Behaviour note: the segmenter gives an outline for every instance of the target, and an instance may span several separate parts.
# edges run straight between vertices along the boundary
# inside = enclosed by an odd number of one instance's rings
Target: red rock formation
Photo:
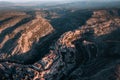
[[[14,55],[19,55],[24,54],[28,52],[29,52],[30,54],[27,56],[31,56],[29,55],[32,54],[34,53],[31,53],[30,53],[30,52],[31,48],[32,50],[34,45],[35,48],[35,44],[38,43],[39,43],[40,38],[41,38],[50,34],[54,31],[54,30],[47,20],[43,19],[42,17],[38,17],[38,14],[35,15],[35,17],[31,17],[31,15],[25,14],[21,15],[21,13],[17,13],[16,11],[17,16],[12,18],[13,19],[8,20],[8,21],[1,24],[0,33],[0,57],[1,55],[0,59],[6,59],[12,57],[16,56]],[[10,14],[9,14],[8,15],[9,18],[9,15],[13,16]],[[15,16],[14,14],[16,13],[12,14]],[[23,57],[22,59],[24,59]]]
[[[8,61],[1,63],[0,68],[1,73],[4,75],[0,75],[2,80],[6,79],[15,80],[19,79],[22,80],[115,80],[116,78],[119,80],[119,64],[116,69],[116,67],[117,63],[118,65],[120,61],[119,59],[119,55],[120,49],[119,51],[120,45],[119,46],[120,40],[120,36],[119,38],[120,30],[120,17],[117,15],[111,15],[109,11],[105,10],[99,10],[94,12],[93,16],[87,21],[85,25],[84,25],[80,28],[76,30],[67,32],[61,36],[61,38],[56,42],[54,46],[54,50],[50,50],[49,54],[48,54],[42,58],[42,59],[35,63],[30,65],[19,64],[15,63],[11,63]],[[25,39],[28,40],[31,35],[28,36],[27,34],[32,34],[31,31],[36,31],[35,26],[33,30],[28,28],[29,31],[25,32],[22,33],[25,34],[25,38],[21,37],[21,39]],[[26,52],[29,49],[25,49]],[[31,37],[34,38],[35,36]],[[26,47],[24,48],[27,48],[27,44]]]

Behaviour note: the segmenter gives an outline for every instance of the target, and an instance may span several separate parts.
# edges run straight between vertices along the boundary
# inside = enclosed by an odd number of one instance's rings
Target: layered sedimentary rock
[[[78,29],[74,31],[70,31],[63,34],[56,44],[54,52],[55,54],[56,52],[59,57],[56,62],[55,62],[51,68],[49,73],[47,77],[45,76],[48,80],[104,80],[119,80],[118,74],[119,76],[118,68],[120,68],[116,65],[118,65],[120,61],[119,59],[120,55],[119,51],[120,53],[119,47],[120,49],[120,36],[119,38],[120,30],[120,18],[118,15],[118,11],[110,10],[112,11],[106,10],[97,10],[99,11],[94,11],[92,17],[87,21],[85,25]]]
[[[28,14],[24,13],[23,14],[19,12],[17,13],[18,12],[14,13],[4,14],[8,17],[4,19],[1,18],[0,31],[0,58],[1,60],[5,60],[7,59],[11,60],[11,57],[15,62],[18,59],[19,62],[26,60],[28,56],[28,58],[32,55],[34,51],[33,51],[35,46],[36,46],[37,42],[38,44],[41,38],[50,34],[54,31],[54,30],[47,20],[43,19],[42,17],[38,16],[37,12],[35,15],[36,16],[32,16]],[[23,54],[29,54],[25,57],[26,56],[20,56],[22,57],[18,56]]]
[[[120,58],[119,60],[120,54],[120,36],[119,38],[120,30],[120,18],[118,10],[95,10],[93,13],[92,17],[87,21],[85,25],[84,25],[78,29],[64,33],[56,42],[52,47],[51,45],[52,50],[45,56],[40,60],[39,61],[29,65],[19,64],[14,62],[12,63],[8,61],[0,63],[0,75],[2,80],[119,80],[119,68]],[[24,52],[28,51],[28,49],[25,49]],[[22,39],[24,38],[20,38],[18,41]],[[28,37],[27,41],[29,39],[29,35]],[[21,49],[24,48],[23,46]],[[27,35],[27,34],[28,33],[24,34]]]

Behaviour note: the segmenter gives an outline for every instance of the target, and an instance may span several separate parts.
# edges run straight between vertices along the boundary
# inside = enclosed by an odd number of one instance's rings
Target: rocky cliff
[[[92,16],[83,26],[78,29],[64,33],[56,42],[55,44],[51,46],[51,49],[49,53],[40,60],[39,61],[29,65],[19,64],[16,62],[8,62],[10,61],[1,62],[0,67],[0,75],[2,80],[119,80],[120,72],[119,68],[120,68],[119,64],[120,62],[120,36],[119,38],[120,30],[120,14],[119,10],[94,10]],[[24,32],[17,42],[17,44],[21,44],[23,42],[20,40],[25,39],[22,41],[29,42],[28,40],[31,38],[31,35],[28,36],[27,34],[31,34],[31,31],[34,31],[35,28],[31,30],[32,27],[26,29],[24,30],[29,30],[28,33]],[[15,50],[14,55],[16,51],[17,53],[21,52],[23,53],[28,51],[31,49],[27,47],[32,44],[32,42],[28,44],[23,46],[17,45],[14,50]],[[33,39],[34,39],[34,37],[36,42],[37,40],[34,35]]]
[[[16,60],[20,62],[20,64],[23,60],[23,62],[33,55],[34,54],[34,50],[36,45],[37,44],[39,43],[41,38],[50,34],[54,31],[53,27],[51,26],[47,20],[39,16],[38,12],[33,13],[35,14],[34,16],[29,14],[30,13],[20,12],[9,12],[9,14],[5,12],[5,14],[3,14],[3,15],[0,19],[1,20],[0,23],[1,23],[0,26],[0,60],[2,61],[6,61],[7,59],[10,60],[16,61]],[[26,54],[27,56],[25,57],[24,55]],[[24,56],[21,56],[22,55]]]

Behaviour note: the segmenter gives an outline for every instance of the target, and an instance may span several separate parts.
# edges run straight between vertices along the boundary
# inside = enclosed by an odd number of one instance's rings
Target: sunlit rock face
[[[61,37],[55,45],[57,45],[56,50],[55,48],[55,53],[57,53],[59,57],[59,59],[55,62],[51,68],[51,71],[48,76],[50,77],[46,79],[53,80],[103,80],[101,79],[108,80],[116,80],[116,65],[119,64],[120,60],[119,61],[120,49],[119,51],[120,45],[120,40],[119,36],[120,32],[120,18],[117,13],[118,13],[117,11],[101,10],[97,10],[99,11],[94,11],[92,17],[87,21],[85,25],[84,25],[80,28],[74,31],[71,31],[67,32],[61,36]],[[110,13],[115,12],[112,14]]]
[[[51,46],[52,49],[50,50],[48,54],[38,61],[33,64],[26,65],[22,64],[18,64],[17,62],[11,62],[7,61],[0,64],[0,78],[4,80],[54,80],[120,80],[119,75],[120,75],[119,71],[119,67],[120,59],[119,60],[120,54],[120,36],[119,38],[120,30],[120,21],[119,10],[94,10],[93,13],[92,17],[87,21],[85,25],[81,26],[80,28],[73,31],[66,32],[56,41],[54,45]],[[26,44],[31,37],[32,35],[31,30],[32,31],[38,32],[38,28],[37,31],[34,27],[34,29],[27,28],[28,32],[24,32],[18,41],[19,43],[17,44],[21,44],[21,39],[25,39]],[[23,46],[27,46],[25,47],[21,46],[21,51],[26,52],[30,49],[31,51],[31,48],[26,47],[28,46],[32,44],[32,41],[31,44],[30,43]],[[32,38],[37,42],[37,39],[34,35]],[[31,35],[28,36],[27,34],[31,34]]]
[[[39,44],[40,38],[41,38],[50,34],[54,31],[54,30],[47,20],[41,17],[36,13],[35,16],[32,16],[26,13],[22,12],[12,12],[9,14],[5,14],[4,13],[5,17],[1,17],[0,32],[0,59],[5,59],[16,56],[17,55],[25,54],[26,53],[31,53],[28,56],[32,54],[30,50],[32,50],[35,46],[38,42]],[[22,59],[24,59],[23,57]]]

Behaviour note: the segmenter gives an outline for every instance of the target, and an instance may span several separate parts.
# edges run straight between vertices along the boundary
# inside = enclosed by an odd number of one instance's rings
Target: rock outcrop
[[[11,60],[11,59],[15,61],[18,60],[20,62],[25,60],[31,56],[34,52],[35,51],[33,51],[36,45],[37,44],[39,43],[41,38],[50,34],[54,31],[54,30],[47,20],[44,19],[37,14],[37,11],[35,15],[36,16],[32,16],[28,14],[20,12],[15,12],[17,13],[13,12],[15,13],[4,14],[4,15],[8,16],[4,19],[3,20],[1,16],[0,32],[0,59],[3,60],[3,61],[7,59]],[[24,54],[30,54],[28,55],[27,56],[26,58],[25,56],[20,56],[18,55],[22,55]]]
[[[93,13],[92,17],[87,21],[85,25],[76,30],[67,32],[62,35],[56,43],[52,46],[51,45],[52,50],[45,56],[40,60],[39,61],[29,65],[20,64],[13,62],[13,63],[8,61],[0,63],[0,76],[1,80],[120,80],[119,75],[120,75],[119,71],[119,67],[120,59],[119,60],[120,54],[120,36],[119,38],[120,30],[120,17],[118,13],[118,10],[95,10]],[[30,36],[26,35],[31,33],[34,29],[30,30],[26,29],[30,31],[26,32],[22,35],[18,41],[20,41],[25,38],[25,40],[23,41],[29,42],[27,40],[30,39],[31,35]],[[27,49],[28,45],[24,45],[25,47],[25,51],[23,46],[20,49],[24,52],[28,51],[31,48]],[[35,36],[32,38],[35,38],[37,42],[37,37],[36,39]],[[19,48],[16,49],[19,50]],[[24,38],[22,37],[25,36]]]
[[[87,21],[85,25],[78,29],[74,31],[69,31],[62,35],[55,45],[55,52],[59,58],[52,66],[49,73],[45,78],[47,78],[49,80],[104,80],[117,80],[119,74],[119,73],[117,70],[120,68],[116,65],[118,65],[120,61],[119,59],[120,55],[119,51],[120,53],[119,47],[120,49],[120,40],[119,36],[120,32],[120,16],[118,16],[118,11],[110,10],[98,10],[94,11],[92,17]],[[117,77],[116,75],[117,73]]]

